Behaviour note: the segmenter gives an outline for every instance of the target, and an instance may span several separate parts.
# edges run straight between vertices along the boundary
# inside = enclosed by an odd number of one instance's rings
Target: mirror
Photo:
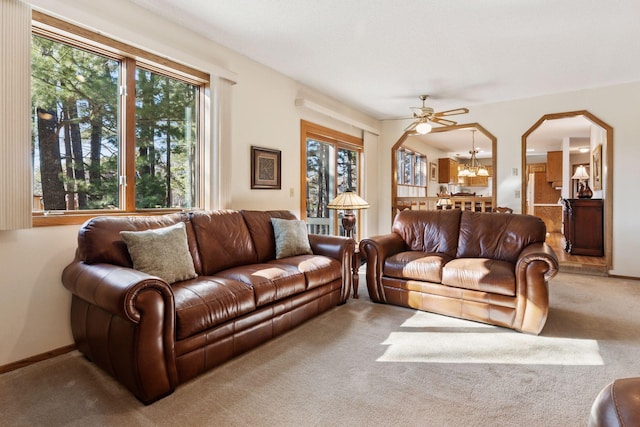
[[[585,110],[546,115],[536,122],[522,137],[522,212],[540,217],[547,227],[547,241],[557,254],[561,267],[565,270],[578,269],[596,274],[607,274],[611,268],[612,228],[612,180],[608,173],[611,167],[612,153],[613,128]],[[589,223],[585,226],[580,223],[582,219]]]
[[[392,212],[391,219],[395,218],[396,213],[405,209],[415,209],[432,210],[453,207],[478,211],[492,211],[495,206],[496,181],[494,177],[496,168],[496,137],[476,122],[451,126],[434,128],[429,134],[421,135],[411,132],[405,132],[392,148]],[[472,146],[477,150],[476,158],[478,165],[487,171],[487,176],[461,177],[458,172],[469,166]]]

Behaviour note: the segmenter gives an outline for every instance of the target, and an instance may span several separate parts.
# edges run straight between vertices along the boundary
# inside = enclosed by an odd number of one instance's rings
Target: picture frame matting
[[[255,146],[251,146],[251,189],[281,189],[281,151],[279,150]]]

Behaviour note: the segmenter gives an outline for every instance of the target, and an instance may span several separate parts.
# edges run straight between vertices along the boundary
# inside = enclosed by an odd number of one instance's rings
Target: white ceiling
[[[318,90],[379,119],[394,118],[410,115],[409,107],[420,105],[419,94],[432,94],[431,106],[439,110],[489,103],[640,80],[640,3],[636,0],[437,0],[246,0],[131,0],[136,3]]]
[[[410,116],[410,107],[420,106],[419,94],[430,94],[427,104],[438,111],[511,100],[640,80],[640,2],[636,0],[438,0],[237,0],[130,0],[138,4],[278,71],[380,120]]]

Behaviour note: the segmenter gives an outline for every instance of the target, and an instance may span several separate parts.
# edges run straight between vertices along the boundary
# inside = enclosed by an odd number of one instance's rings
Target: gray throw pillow
[[[174,225],[162,228],[139,231],[121,231],[120,235],[126,244],[135,269],[160,278],[170,284],[180,281],[197,277],[191,255],[188,246],[185,224],[181,222]]]
[[[313,253],[310,246],[306,226],[304,222],[300,220],[288,220],[276,218],[272,218],[271,221],[274,229],[276,252],[276,259],[279,259],[296,255],[311,254]]]

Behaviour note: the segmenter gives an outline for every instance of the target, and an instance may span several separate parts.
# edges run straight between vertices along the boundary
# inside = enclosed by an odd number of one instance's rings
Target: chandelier
[[[463,165],[459,168],[458,177],[465,177],[489,176],[488,170],[482,165],[478,161],[476,157],[478,151],[475,147],[475,135],[476,129],[472,129],[472,150],[469,151],[471,157],[468,163]]]

